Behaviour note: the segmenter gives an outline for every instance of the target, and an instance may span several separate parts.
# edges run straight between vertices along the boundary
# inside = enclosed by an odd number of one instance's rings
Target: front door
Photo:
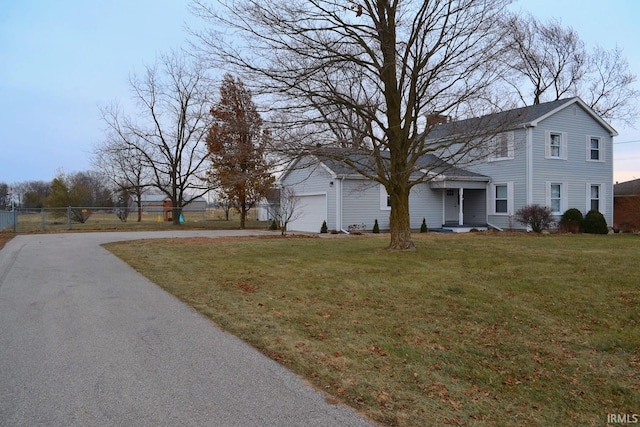
[[[460,211],[459,206],[459,189],[444,189],[444,214],[445,224],[459,224],[459,215]]]

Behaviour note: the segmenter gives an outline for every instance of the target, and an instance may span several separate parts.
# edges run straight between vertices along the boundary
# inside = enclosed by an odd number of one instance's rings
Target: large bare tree
[[[507,16],[505,27],[509,30],[507,35],[511,52],[504,57],[512,72],[505,77],[506,84],[511,87],[524,105],[533,105],[570,96],[580,96],[594,111],[607,120],[618,120],[630,125],[637,115],[637,99],[640,93],[634,86],[637,77],[631,72],[620,48],[606,50],[598,46],[589,51],[577,32],[570,27],[566,27],[558,20],[543,22],[531,15],[514,15]]]
[[[472,145],[482,143],[478,135],[455,138],[424,137],[439,120],[425,122],[425,116],[438,117],[442,115],[461,117],[476,115],[493,102],[490,88],[501,72],[500,57],[504,51],[502,25],[497,25],[507,0],[364,0],[360,1],[308,0],[221,0],[212,4],[197,0],[193,4],[194,12],[212,25],[197,34],[200,46],[214,64],[243,77],[258,95],[267,95],[272,109],[278,109],[282,135],[280,148],[289,153],[334,157],[348,164],[360,173],[384,185],[391,199],[389,249],[410,249],[414,247],[411,235],[409,213],[409,193],[413,186],[430,178],[429,169],[443,166],[443,162],[424,162],[428,154],[437,154],[441,160],[454,164],[467,155]],[[341,148],[327,151],[327,146]],[[361,161],[354,161],[356,151]]]
[[[208,99],[210,89],[205,68],[198,62],[176,52],[159,57],[155,65],[147,67],[144,76],[135,75],[129,80],[137,110],[127,115],[115,105],[104,108],[102,112],[111,143],[128,153],[147,169],[150,185],[160,191],[170,199],[173,207],[173,223],[178,226],[182,207],[209,191],[206,182],[206,136],[211,123]]]

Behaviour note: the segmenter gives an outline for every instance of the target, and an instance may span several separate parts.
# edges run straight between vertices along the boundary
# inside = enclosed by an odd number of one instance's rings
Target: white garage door
[[[323,222],[326,220],[327,211],[326,200],[326,195],[310,195],[308,196],[297,196],[295,211],[294,215],[295,219],[288,224],[288,230],[293,231],[312,232],[319,233]]]

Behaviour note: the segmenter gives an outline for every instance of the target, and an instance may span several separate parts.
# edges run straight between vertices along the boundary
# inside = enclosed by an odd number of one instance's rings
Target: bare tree
[[[299,198],[296,195],[294,190],[290,187],[283,187],[278,191],[279,195],[278,200],[271,200],[268,206],[269,214],[276,222],[278,224],[281,231],[281,235],[286,235],[288,224],[293,221],[299,218],[300,214],[298,207]]]
[[[139,109],[133,115],[125,115],[116,105],[102,109],[103,118],[107,125],[111,141],[131,152],[134,157],[140,161],[140,165],[148,170],[151,185],[167,196],[172,201],[174,226],[180,224],[179,218],[182,207],[208,191],[205,173],[207,156],[205,142],[207,131],[212,123],[207,98],[210,91],[204,67],[197,62],[189,60],[184,56],[174,52],[168,55],[161,56],[157,64],[147,68],[143,77],[133,76],[130,80],[134,100]]]
[[[530,15],[509,15],[505,25],[509,30],[508,37],[511,52],[504,57],[512,72],[505,77],[505,81],[514,91],[524,105],[533,105],[570,96],[579,96],[596,112],[604,118],[610,120],[618,120],[631,124],[637,113],[637,99],[640,92],[633,86],[637,77],[629,71],[628,64],[619,47],[609,51],[597,46],[589,53],[578,33],[570,27],[564,27],[560,21],[554,20],[544,23]]]
[[[103,143],[94,147],[92,164],[101,171],[111,181],[119,196],[119,216],[124,222],[128,214],[131,195],[135,198],[137,206],[137,223],[142,221],[142,197],[146,188],[150,186],[150,175],[141,153],[122,141],[118,134],[110,133]]]
[[[630,72],[628,63],[621,49],[617,47],[608,51],[596,45],[591,53],[585,78],[578,87],[578,93],[588,105],[602,117],[609,120],[618,120],[632,126],[637,118],[639,110],[637,100],[640,96],[640,92],[634,85],[637,80],[637,76]]]
[[[576,32],[571,28],[564,28],[559,21],[553,20],[546,24],[539,21],[531,15],[511,15],[506,22],[513,51],[511,55],[505,55],[505,59],[515,74],[515,78],[507,81],[515,90],[525,105],[531,104],[535,105],[539,104],[544,100],[543,95],[547,95],[555,99],[559,99],[564,95],[575,90],[577,83],[582,77],[585,71],[586,59],[586,52],[583,43]],[[521,85],[522,80],[526,81],[526,85]]]
[[[409,213],[409,193],[413,186],[430,178],[429,170],[435,165],[424,161],[426,154],[438,154],[441,160],[454,163],[462,160],[474,144],[485,144],[477,133],[454,139],[449,136],[424,138],[437,122],[425,123],[426,115],[470,116],[491,104],[491,89],[502,69],[500,59],[504,51],[502,26],[497,24],[508,1],[502,0],[456,0],[426,1],[370,0],[337,2],[330,0],[221,0],[212,5],[194,0],[194,12],[212,24],[207,30],[197,33],[201,47],[214,64],[240,75],[252,85],[255,94],[268,96],[271,107],[287,114],[280,114],[280,148],[285,154],[330,156],[349,165],[363,175],[385,185],[391,201],[389,249],[412,249]],[[354,151],[360,154],[361,162],[353,162]],[[339,150],[326,150],[327,146],[343,148]],[[353,140],[355,147],[348,147],[347,140]],[[238,37],[227,37],[231,31]]]

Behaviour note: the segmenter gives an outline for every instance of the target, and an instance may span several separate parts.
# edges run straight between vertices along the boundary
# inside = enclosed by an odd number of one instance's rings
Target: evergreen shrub
[[[583,222],[584,233],[597,234],[608,234],[609,230],[606,221],[604,217],[601,212],[594,210],[590,210],[586,215]]]

